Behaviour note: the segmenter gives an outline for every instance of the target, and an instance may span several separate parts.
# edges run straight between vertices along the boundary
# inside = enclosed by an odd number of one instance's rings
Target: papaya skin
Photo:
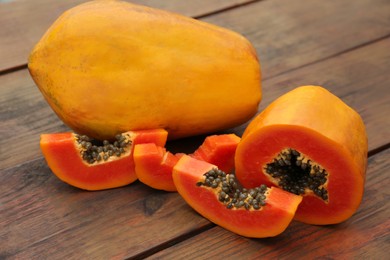
[[[267,194],[266,205],[259,210],[233,209],[228,209],[225,205],[218,201],[218,197],[211,189],[197,186],[196,183],[202,179],[203,174],[216,167],[206,162],[184,155],[180,159],[174,168],[173,173],[173,179],[179,193],[188,204],[201,215],[218,225],[230,231],[242,236],[256,238],[272,237],[280,234],[286,229],[292,220],[295,212],[302,199],[301,197],[287,192],[275,187],[270,188]]]
[[[137,180],[133,157],[133,150],[135,145],[142,143],[148,143],[152,142],[161,146],[165,145],[167,138],[167,132],[161,128],[156,130],[138,131],[132,131],[126,132],[132,142],[126,153],[118,157],[113,156],[106,161],[98,162],[93,164],[89,164],[83,160],[80,154],[80,150],[77,146],[76,135],[72,132],[49,134],[41,134],[40,147],[43,154],[49,167],[52,171],[59,179],[68,184],[81,189],[93,191],[94,190],[101,190],[115,188],[127,185]]]
[[[322,225],[339,223],[348,219],[357,211],[363,196],[367,159],[367,137],[363,121],[357,112],[348,106],[341,100],[322,87],[316,86],[302,86],[291,91],[275,100],[250,123],[242,136],[242,140],[238,146],[235,159],[237,179],[246,187],[256,186],[260,183],[277,186],[277,182],[270,176],[266,174],[264,168],[266,164],[271,162],[280,151],[287,148],[292,148],[307,156],[327,170],[328,174],[326,186],[329,196],[328,203],[310,193],[304,194],[303,200],[296,213],[295,219],[306,223]]]
[[[169,132],[169,138],[174,139],[212,132],[237,126],[247,121],[256,113],[261,97],[261,79],[260,66],[255,50],[248,40],[235,32],[177,14],[119,1],[91,1],[72,8],[59,17],[36,45],[29,56],[28,67],[30,74],[50,106],[62,121],[75,131],[99,139],[111,139],[115,134],[131,130],[163,128]]]

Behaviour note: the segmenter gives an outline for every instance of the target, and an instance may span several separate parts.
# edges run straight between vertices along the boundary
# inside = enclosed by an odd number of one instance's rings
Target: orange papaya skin
[[[172,169],[179,159],[180,158],[169,152],[164,148],[157,145],[153,143],[147,143],[145,144],[139,144],[135,146],[134,151],[134,155],[135,171],[138,178],[141,182],[153,188],[161,190],[170,191],[176,191],[176,188],[173,182],[172,175]]]
[[[316,86],[302,86],[291,91],[276,100],[257,116],[248,126],[243,135],[242,140],[238,146],[235,159],[237,179],[246,187],[252,187],[264,183],[268,185],[277,185],[276,181],[266,174],[264,168],[267,163],[271,162],[279,152],[286,148],[292,148],[304,154],[327,170],[328,174],[327,187],[329,199],[327,203],[312,194],[305,194],[303,200],[296,213],[295,219],[306,223],[323,225],[339,223],[351,217],[359,207],[363,194],[367,161],[367,138],[364,124],[358,113],[348,106],[341,100],[322,87]]]
[[[203,143],[191,156],[197,159],[202,160],[215,165],[221,170],[227,173],[231,172],[234,168],[234,157],[237,146],[241,139],[241,138],[234,134],[223,134],[221,135],[212,135],[207,137]]]
[[[69,132],[65,133],[45,134],[41,134],[40,146],[47,163],[54,174],[61,180],[75,187],[86,190],[102,190],[124,186],[133,182],[137,179],[134,168],[133,153],[134,145],[141,143],[147,143],[152,142],[162,146],[165,145],[167,138],[167,132],[161,128],[155,130],[135,131],[125,132],[129,135],[132,142],[127,152],[119,157],[112,157],[106,161],[93,164],[89,164],[84,161],[80,155],[80,151],[76,144],[76,134]]]
[[[219,202],[217,196],[211,189],[197,186],[196,183],[201,180],[203,174],[216,167],[216,166],[200,160],[195,159],[187,155],[183,155],[173,169],[173,179],[179,193],[187,203],[201,215],[218,225],[237,234],[248,237],[260,238],[276,236],[284,231],[291,221],[298,206],[302,199],[301,197],[287,192],[275,187],[269,189],[266,201],[267,204],[259,210],[233,209],[227,209],[226,206]]]

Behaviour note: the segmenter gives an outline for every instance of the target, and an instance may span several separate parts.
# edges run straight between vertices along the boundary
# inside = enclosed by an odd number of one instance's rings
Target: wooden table
[[[360,113],[367,127],[369,143],[369,157],[364,199],[357,213],[346,222],[331,226],[313,226],[295,222],[280,236],[264,239],[250,239],[241,237],[212,224],[187,206],[178,194],[156,191],[138,182],[122,188],[96,192],[87,192],[72,187],[58,180],[46,165],[39,148],[39,134],[47,132],[69,131],[48,107],[26,70],[27,56],[34,45],[57,16],[65,10],[84,1],[78,0],[59,1],[51,0],[13,0],[0,2],[0,253],[0,259],[127,259],[148,257],[154,259],[301,259],[389,259],[390,251],[389,189],[390,155],[390,0],[311,0],[268,0],[260,1],[238,0],[167,1],[149,0],[135,2],[173,11],[234,30],[246,36],[256,48],[261,60],[263,76],[263,97],[259,111],[278,96],[300,85],[314,84],[324,86]],[[205,137],[201,136],[172,142],[167,146],[174,151],[192,151]],[[242,135],[244,125],[227,131]]]

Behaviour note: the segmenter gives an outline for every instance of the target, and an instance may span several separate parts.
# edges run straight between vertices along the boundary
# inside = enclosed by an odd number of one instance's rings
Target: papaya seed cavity
[[[298,151],[290,148],[286,148],[279,153],[273,160],[264,167],[264,172],[274,180],[278,186],[287,191],[299,195],[303,195],[311,193],[311,192],[324,201],[328,203],[328,192],[326,188],[328,175],[327,171],[321,166]]]
[[[219,201],[225,205],[229,209],[238,209],[243,208],[247,210],[257,210],[261,209],[261,207],[266,205],[266,193],[268,189],[264,184],[260,186],[252,189],[241,188],[234,175],[235,174],[228,174],[216,168],[211,170],[204,174],[204,180],[197,182],[197,186],[202,187],[200,186],[208,187],[215,190]]]
[[[123,154],[126,153],[131,143],[130,136],[123,134],[119,134],[115,136],[115,140],[111,141],[107,140],[100,141],[100,140],[93,139],[85,135],[76,135],[76,140],[80,150],[81,155],[84,161],[90,164],[102,161],[107,161],[109,158],[114,156],[119,157]]]

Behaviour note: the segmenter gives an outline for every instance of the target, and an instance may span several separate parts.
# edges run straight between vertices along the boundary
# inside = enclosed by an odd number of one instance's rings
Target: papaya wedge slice
[[[282,190],[276,187],[268,188],[263,186],[257,191],[256,189],[238,192],[234,187],[232,174],[226,174],[218,169],[215,165],[193,158],[187,155],[183,155],[173,169],[173,179],[179,193],[188,204],[197,212],[212,222],[226,229],[242,236],[259,238],[276,236],[284,231],[291,221],[298,206],[302,199],[301,197]],[[261,205],[257,202],[253,202],[259,195],[258,202],[262,201]],[[236,192],[238,201],[233,202]],[[216,186],[216,179],[220,178],[220,182]],[[224,192],[227,186],[232,190]]]
[[[165,145],[167,138],[167,131],[161,129],[134,131],[125,132],[121,135],[124,145],[121,154],[110,156],[104,160],[91,160],[92,157],[86,156],[86,149],[82,143],[80,136],[72,132],[48,134],[42,134],[40,140],[40,147],[49,167],[56,176],[61,180],[73,186],[86,190],[100,190],[114,188],[124,186],[133,182],[137,179],[133,157],[133,150],[135,145],[141,143],[154,143],[161,146]]]

